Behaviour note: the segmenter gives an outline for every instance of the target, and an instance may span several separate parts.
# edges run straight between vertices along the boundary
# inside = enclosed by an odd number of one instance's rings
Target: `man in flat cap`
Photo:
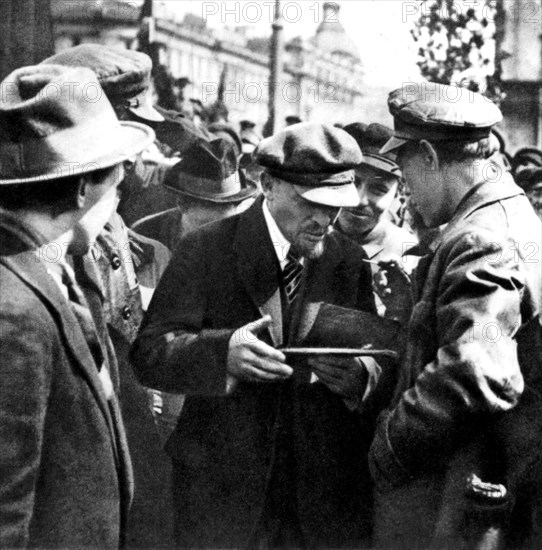
[[[51,65],[19,68],[2,82],[3,93],[0,103],[0,345],[0,479],[1,548],[29,547],[46,548],[115,548],[122,544],[133,484],[127,444],[112,379],[115,368],[83,294],[66,259],[68,254],[85,255],[118,203],[117,190],[124,172],[122,163],[154,141],[154,131],[138,123],[119,123],[92,70]],[[96,92],[96,101],[88,101],[84,90]]]
[[[401,175],[393,153],[382,155],[378,152],[393,134],[391,129],[375,122],[365,128],[359,123],[355,123],[343,129],[355,138],[363,154],[363,161],[356,169],[356,185],[361,203],[356,207],[342,210],[337,223],[337,229],[362,246],[372,262],[371,266],[373,278],[386,284],[375,284],[375,290],[383,302],[378,304],[379,313],[393,316],[401,310],[403,303],[409,303],[410,289],[408,285],[391,288],[391,284],[394,280],[394,272],[398,272],[398,281],[408,282],[401,272],[411,273],[416,264],[414,257],[410,256],[401,257],[407,250],[416,244],[417,240],[409,231],[394,224],[391,211],[396,197]]]
[[[448,224],[431,245],[431,254],[422,260],[418,269],[419,290],[410,323],[410,335],[403,366],[402,380],[391,408],[382,415],[371,451],[371,469],[376,480],[378,500],[376,546],[386,548],[477,547],[492,538],[495,547],[540,547],[540,492],[542,429],[539,410],[542,405],[540,312],[542,299],[541,272],[542,228],[524,194],[491,158],[494,152],[490,130],[502,117],[499,109],[484,96],[457,87],[425,83],[413,90],[411,86],[391,92],[388,105],[395,120],[395,134],[381,152],[398,151],[398,161],[417,208],[428,228]]]
[[[293,363],[277,348],[297,344],[309,304],[326,302],[340,306],[374,312],[370,274],[359,247],[330,228],[342,207],[358,204],[353,170],[361,161],[361,153],[354,140],[342,130],[318,124],[299,124],[262,141],[254,154],[265,169],[262,181],[263,195],[246,212],[206,226],[183,237],[156,292],[132,353],[134,367],[143,383],[161,390],[188,394],[177,427],[166,448],[173,458],[175,496],[177,503],[177,542],[180,547],[275,548],[298,547],[360,547],[369,535],[372,510],[368,470],[362,466],[366,458],[369,426],[360,422],[359,411],[370,397],[380,370],[373,360],[327,356],[313,358],[310,369]]]

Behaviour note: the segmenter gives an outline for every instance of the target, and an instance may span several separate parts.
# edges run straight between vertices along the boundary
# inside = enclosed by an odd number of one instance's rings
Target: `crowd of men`
[[[63,51],[35,66],[18,68],[1,83],[0,126],[0,548],[383,548],[541,548],[542,536],[542,152],[529,146],[510,158],[497,126],[503,119],[498,107],[480,94],[436,84],[393,90],[387,100],[395,129],[367,120],[343,126],[289,120],[286,128],[264,139],[249,120],[238,130],[225,119],[205,128],[180,114],[151,104],[151,64],[146,54],[86,44]]]

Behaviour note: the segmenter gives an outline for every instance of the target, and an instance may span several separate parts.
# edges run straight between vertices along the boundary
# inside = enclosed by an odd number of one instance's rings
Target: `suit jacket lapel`
[[[233,247],[237,255],[237,267],[238,275],[255,306],[262,315],[269,314],[272,319],[272,326],[269,332],[272,343],[277,346],[283,343],[282,324],[282,310],[279,281],[280,273],[280,267],[269,233],[262,210],[263,197],[260,197],[241,217],[238,225]]]

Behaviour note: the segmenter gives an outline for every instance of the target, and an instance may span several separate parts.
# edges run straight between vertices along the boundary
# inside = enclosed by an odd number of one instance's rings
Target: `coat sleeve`
[[[496,243],[493,234],[468,234],[458,238],[446,249],[438,252],[444,254],[445,269],[439,284],[436,311],[438,350],[435,359],[427,364],[416,380],[414,386],[403,393],[396,407],[382,416],[371,451],[371,469],[377,481],[385,485],[398,485],[417,473],[441,466],[476,422],[487,420],[514,407],[523,391],[524,384],[518,361],[515,337],[521,323],[521,301],[525,280],[522,263],[515,253],[514,244],[503,239]]]
[[[47,406],[51,386],[54,336],[49,333],[48,324],[34,315],[14,312],[3,304],[0,313],[0,463],[0,548],[27,547],[35,499],[35,490],[40,466]]]
[[[213,291],[207,286],[205,264],[201,250],[203,245],[194,237],[188,236],[182,240],[162,278],[154,295],[140,332],[132,348],[131,361],[142,384],[159,390],[187,394],[221,395],[227,392],[227,358],[229,343],[234,329],[214,329],[205,327],[204,323],[207,301],[213,297],[208,294]]]

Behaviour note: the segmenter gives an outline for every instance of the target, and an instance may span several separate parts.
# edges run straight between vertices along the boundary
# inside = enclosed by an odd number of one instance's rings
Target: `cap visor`
[[[380,149],[379,154],[383,155],[390,152],[398,149],[402,147],[409,142],[408,140],[400,138],[394,136]]]
[[[139,117],[152,122],[162,122],[166,119],[155,109],[149,105],[142,104],[140,106],[128,109]]]
[[[341,185],[310,187],[297,185],[293,185],[296,192],[302,197],[308,201],[327,206],[342,208],[343,207],[353,207],[358,206],[360,201],[357,189],[353,182]]]

